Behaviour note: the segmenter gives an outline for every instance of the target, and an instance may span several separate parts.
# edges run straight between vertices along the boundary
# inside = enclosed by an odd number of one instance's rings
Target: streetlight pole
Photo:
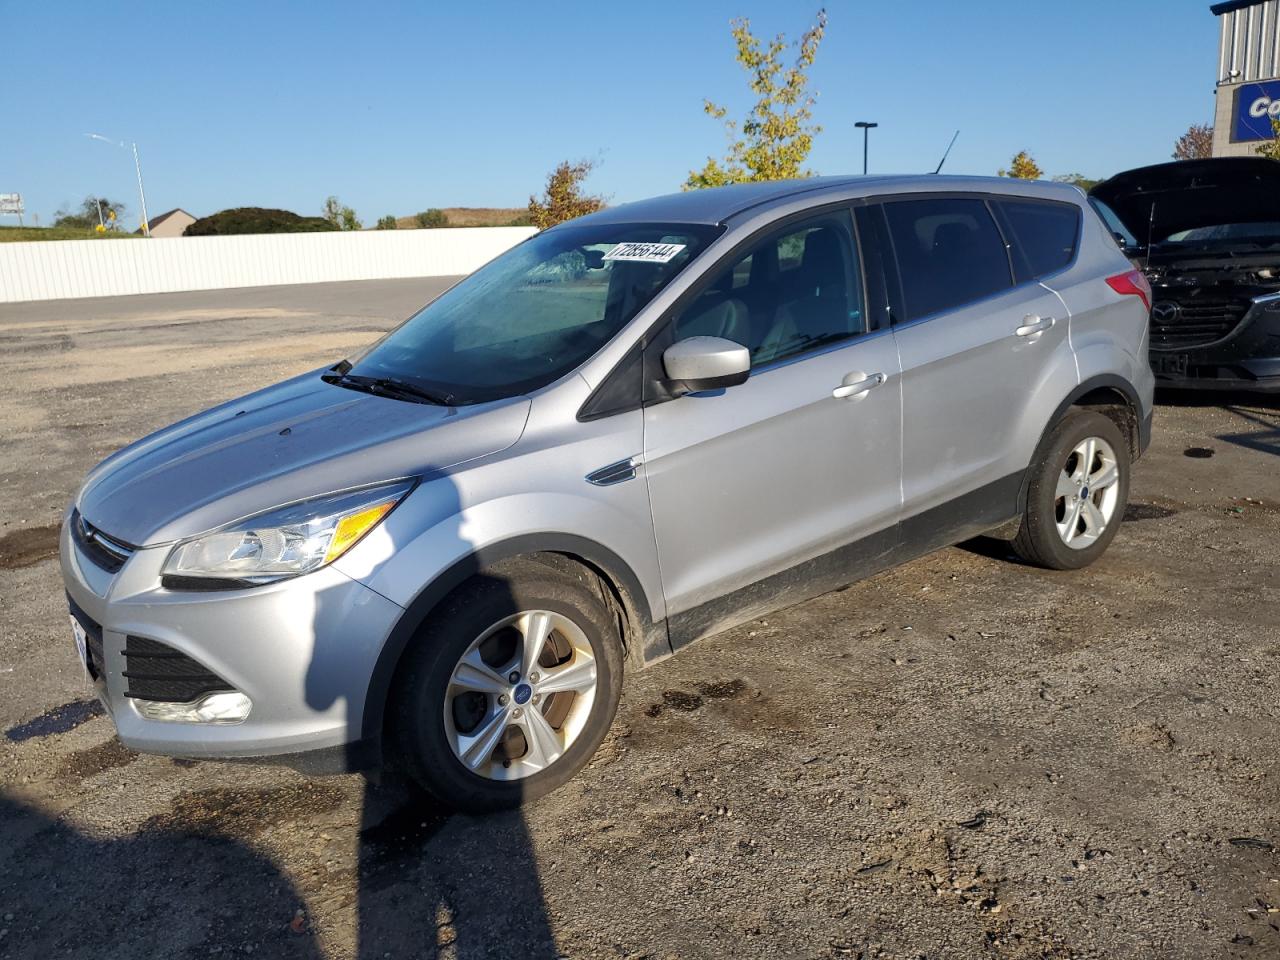
[[[86,136],[92,139],[114,144],[124,149],[132,148],[133,157],[135,161],[135,168],[140,196],[142,223],[142,228],[144,236],[149,238],[149,221],[137,147],[135,142],[131,142],[127,145],[122,141],[115,141],[103,136],[87,132]]]
[[[855,127],[863,130],[864,136],[864,152],[863,175],[866,175],[868,171],[868,141],[869,129],[879,126],[877,122],[859,121],[855,123]]]

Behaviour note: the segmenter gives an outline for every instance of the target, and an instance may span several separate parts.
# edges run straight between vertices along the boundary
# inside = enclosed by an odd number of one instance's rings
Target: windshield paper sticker
[[[685,248],[686,244],[639,242],[625,242],[617,245],[604,256],[602,260],[630,261],[666,264]]]

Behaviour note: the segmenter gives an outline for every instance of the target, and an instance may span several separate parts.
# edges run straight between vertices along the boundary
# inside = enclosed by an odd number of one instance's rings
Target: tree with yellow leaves
[[[998,176],[1020,179],[1034,180],[1043,178],[1043,171],[1026,150],[1021,150],[1013,158],[1008,170],[1002,169],[998,171]]]
[[[1256,153],[1263,157],[1274,160],[1280,160],[1280,120],[1273,118],[1270,121],[1272,133],[1272,139],[1261,143],[1256,149]]]
[[[751,32],[749,19],[741,18],[731,21],[737,61],[748,75],[750,88],[758,100],[741,122],[726,118],[727,108],[704,99],[704,112],[725,124],[730,149],[723,161],[709,157],[701,170],[691,172],[684,186],[685,190],[751,181],[764,181],[810,176],[804,164],[810,152],[814,136],[822,128],[810,122],[816,94],[806,92],[809,68],[813,65],[828,20],[824,9],[819,10],[815,23],[801,36],[793,65],[784,65],[782,55],[790,46],[781,32],[764,44]]]
[[[575,163],[563,161],[549,174],[543,197],[530,196],[528,210],[533,225],[539,229],[546,229],[559,223],[595,212],[604,208],[605,198],[584,193],[582,184],[594,167],[594,161],[583,160]]]

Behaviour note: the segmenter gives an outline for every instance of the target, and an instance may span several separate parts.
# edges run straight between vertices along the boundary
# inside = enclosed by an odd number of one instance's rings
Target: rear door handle
[[[832,397],[837,398],[855,398],[884,383],[888,377],[882,373],[877,373],[861,379],[847,383],[843,383],[832,391]]]
[[[1015,329],[1015,335],[1021,337],[1029,337],[1048,330],[1056,323],[1054,317],[1041,317],[1030,315],[1024,318],[1024,323]]]

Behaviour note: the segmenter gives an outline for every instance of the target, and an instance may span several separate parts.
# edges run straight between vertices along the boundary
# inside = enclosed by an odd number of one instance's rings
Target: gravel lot
[[[630,680],[614,729],[595,762],[568,786],[523,813],[482,819],[442,814],[402,785],[367,786],[361,777],[309,779],[281,769],[139,757],[118,744],[79,680],[54,553],[59,514],[88,468],[119,445],[206,406],[349,353],[440,290],[440,281],[395,281],[0,306],[5,379],[0,405],[0,885],[0,957],[730,957],[1280,957],[1280,402],[1231,397],[1222,404],[1165,398],[1157,410],[1154,446],[1137,467],[1128,521],[1106,557],[1089,571],[1060,575],[1018,565],[989,540],[951,549],[706,641]]]

